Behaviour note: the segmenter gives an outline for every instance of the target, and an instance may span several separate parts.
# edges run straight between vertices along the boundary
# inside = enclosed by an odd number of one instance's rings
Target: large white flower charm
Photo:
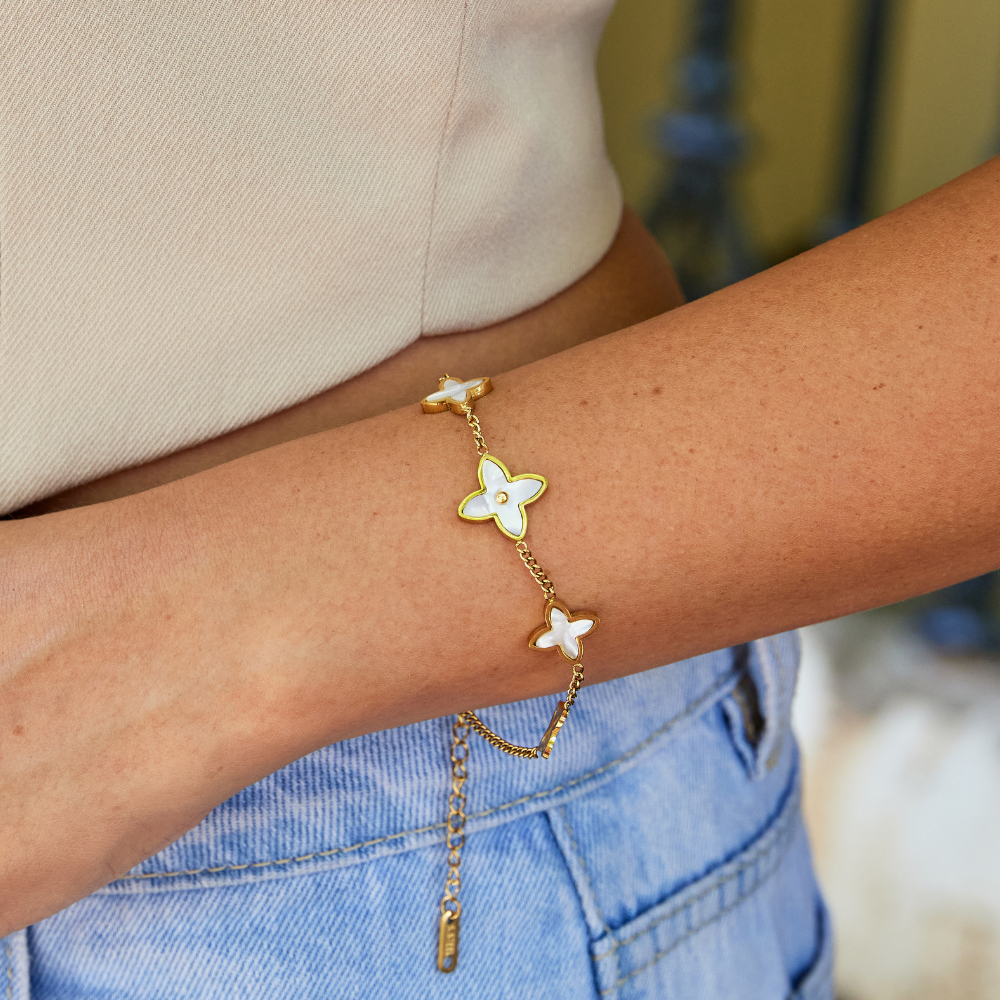
[[[599,618],[591,612],[580,612],[573,615],[566,606],[558,601],[551,601],[546,605],[545,618],[546,624],[537,629],[529,639],[529,647],[537,649],[558,648],[564,657],[572,662],[577,663],[583,657],[582,638],[594,630],[599,623]]]
[[[440,412],[449,408],[458,414],[463,413],[466,406],[471,406],[473,401],[491,392],[493,387],[490,379],[486,377],[465,381],[446,375],[439,382],[439,391],[432,393],[421,402],[423,411],[429,413]]]
[[[459,516],[469,521],[483,521],[493,517],[502,532],[512,539],[520,541],[526,533],[527,523],[524,505],[537,499],[544,492],[548,481],[542,476],[527,474],[511,477],[505,465],[495,456],[487,454],[481,458],[478,469],[478,476],[482,489],[467,496],[459,506]]]

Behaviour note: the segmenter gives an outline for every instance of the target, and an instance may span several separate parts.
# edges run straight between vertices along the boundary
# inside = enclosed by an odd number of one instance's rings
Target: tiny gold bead
[[[509,499],[508,493],[500,491],[495,494],[495,499],[498,504],[505,504]]]

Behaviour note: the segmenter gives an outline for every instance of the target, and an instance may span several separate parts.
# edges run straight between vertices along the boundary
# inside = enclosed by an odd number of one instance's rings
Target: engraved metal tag
[[[537,747],[541,758],[546,759],[550,756],[556,737],[564,724],[568,715],[563,701],[559,701],[541,741]]]
[[[455,970],[458,960],[459,916],[451,911],[447,911],[442,914],[440,922],[439,935],[438,967],[440,971],[447,973]]]

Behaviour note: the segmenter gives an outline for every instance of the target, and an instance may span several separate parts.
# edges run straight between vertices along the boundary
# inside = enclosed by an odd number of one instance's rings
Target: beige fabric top
[[[570,284],[600,259],[614,237],[621,211],[620,187],[605,154],[594,72],[595,47],[612,0],[6,0],[0,6],[0,513],[109,472],[135,465],[249,423],[352,377],[424,335],[488,325],[537,304]]]

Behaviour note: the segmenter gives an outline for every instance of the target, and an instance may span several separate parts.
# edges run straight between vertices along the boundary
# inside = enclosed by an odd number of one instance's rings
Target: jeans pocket
[[[799,809],[799,764],[795,739],[787,731],[774,765],[755,780],[733,747],[731,729],[716,703],[681,733],[608,783],[547,811],[549,823],[573,882],[588,931],[597,993],[622,998],[698,997],[707,1000],[784,1000],[795,995],[818,1000],[829,977],[820,960],[827,921],[813,872]]]
[[[829,922],[812,873],[808,846],[799,810],[797,785],[766,829],[736,855],[625,924],[613,929],[607,927],[591,948],[599,996],[627,1000],[697,996],[706,1000],[829,1000],[831,995]]]

